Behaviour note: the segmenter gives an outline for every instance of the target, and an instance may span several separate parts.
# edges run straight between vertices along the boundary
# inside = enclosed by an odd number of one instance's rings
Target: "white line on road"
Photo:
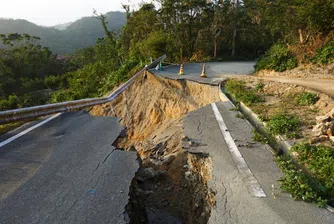
[[[221,114],[220,113],[215,103],[212,103],[211,105],[217,121],[219,125],[222,134],[234,161],[236,163],[238,170],[241,174],[247,178],[248,186],[247,186],[250,193],[253,197],[266,197],[266,195],[264,191],[258,183],[258,182],[249,168],[246,162],[242,156],[239,150],[226,126]]]
[[[56,114],[50,117],[35,125],[17,134],[18,135],[13,136],[6,140],[2,142],[0,142],[0,148],[6,145],[20,137],[37,128],[45,124],[61,115],[63,113],[59,113],[57,114]]]

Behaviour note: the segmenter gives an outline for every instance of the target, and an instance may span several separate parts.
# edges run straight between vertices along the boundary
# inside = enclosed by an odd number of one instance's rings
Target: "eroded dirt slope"
[[[181,141],[185,139],[183,135],[183,117],[189,112],[211,103],[219,100],[218,86],[211,86],[183,80],[177,81],[163,78],[149,74],[139,76],[127,91],[113,102],[100,106],[94,107],[90,113],[96,116],[116,116],[120,118],[122,124],[126,129],[126,133],[115,143],[118,148],[137,151],[141,165],[132,183],[129,204],[127,208],[131,223],[206,223],[210,214],[210,209],[213,204],[213,196],[206,185],[210,178],[211,168],[210,158],[205,155],[193,155],[183,152]],[[174,222],[176,218],[180,222]]]

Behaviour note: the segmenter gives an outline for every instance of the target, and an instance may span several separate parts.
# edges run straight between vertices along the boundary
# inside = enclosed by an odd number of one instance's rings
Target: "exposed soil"
[[[294,69],[283,72],[277,72],[273,71],[263,70],[257,73],[256,75],[262,77],[272,76],[279,77],[302,78],[308,78],[329,79],[334,79],[334,63],[331,63],[325,66],[321,66],[316,64],[314,65],[312,64],[302,65]]]
[[[316,123],[316,117],[325,115],[334,108],[334,100],[330,97],[328,95],[311,90],[301,86],[276,82],[265,80],[260,80],[256,77],[252,76],[246,77],[235,77],[235,79],[245,80],[249,88],[255,88],[256,84],[262,82],[264,85],[263,89],[260,91],[265,98],[265,102],[256,104],[250,106],[253,111],[257,114],[265,121],[271,117],[280,113],[286,113],[295,115],[302,121],[301,130],[302,135],[300,139],[294,139],[293,142],[308,141],[313,138],[312,129]],[[308,106],[300,106],[296,101],[296,97],[303,92],[311,92],[317,94],[319,100],[314,105]],[[330,140],[326,140],[321,143],[329,145],[334,145]]]
[[[183,80],[177,81],[155,76],[148,73],[137,78],[128,90],[114,101],[105,105],[93,107],[91,114],[97,116],[116,116],[121,118],[122,125],[126,127],[126,131],[115,143],[116,147],[128,150],[136,150],[141,166],[132,182],[129,202],[127,209],[130,219],[128,223],[207,223],[210,215],[210,208],[214,204],[213,197],[207,186],[211,171],[211,161],[204,155],[194,155],[184,152],[182,148],[183,128],[183,117],[189,112],[213,102],[220,101],[218,87],[200,84]]]

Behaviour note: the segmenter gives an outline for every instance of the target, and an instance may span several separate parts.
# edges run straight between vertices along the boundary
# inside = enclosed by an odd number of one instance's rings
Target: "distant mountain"
[[[11,19],[4,19],[0,18],[0,34],[19,33],[26,33],[32,36],[37,36],[41,38],[40,44],[43,46],[49,47],[54,53],[61,54],[71,53],[78,49],[87,47],[95,44],[96,40],[99,38],[104,37],[104,32],[100,22],[94,17],[84,17],[72,23],[63,24],[52,27],[43,27],[22,19],[15,20]],[[126,21],[126,13],[117,11],[109,12],[105,14],[109,30],[114,30],[118,35]],[[1,42],[0,47],[3,47]]]
[[[69,23],[60,24],[52,27],[58,30],[66,30],[68,27],[69,26],[72,24],[73,24],[73,22],[69,22]]]

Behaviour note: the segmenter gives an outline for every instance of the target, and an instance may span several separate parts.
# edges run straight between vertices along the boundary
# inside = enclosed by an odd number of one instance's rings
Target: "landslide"
[[[91,114],[95,116],[115,116],[121,119],[121,124],[127,129],[114,145],[125,150],[136,150],[141,165],[130,187],[130,198],[127,210],[131,223],[206,223],[210,215],[210,208],[214,205],[213,194],[207,187],[207,183],[210,178],[211,168],[211,162],[207,155],[194,155],[184,152],[182,148],[182,140],[187,139],[183,134],[183,118],[189,112],[214,102],[220,101],[218,87],[200,84],[184,80],[171,80],[148,73],[137,77],[134,83],[120,96],[112,102],[92,108]]]

